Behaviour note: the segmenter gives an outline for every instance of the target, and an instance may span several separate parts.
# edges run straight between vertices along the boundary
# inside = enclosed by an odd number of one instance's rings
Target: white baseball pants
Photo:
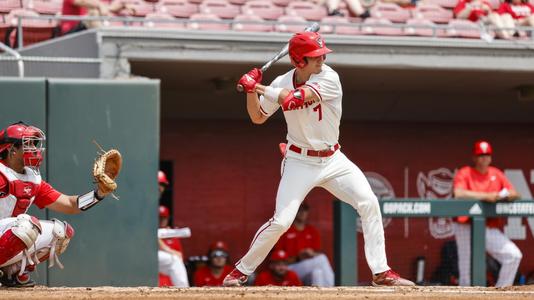
[[[369,266],[373,274],[379,273],[389,270],[386,257],[384,233],[381,214],[378,201],[371,188],[366,178],[359,168],[353,163],[339,150],[329,157],[322,158],[305,156],[288,150],[282,164],[282,176],[277,193],[275,213],[271,219],[259,228],[251,244],[250,248],[243,258],[236,264],[237,269],[243,273],[250,276],[266,257],[279,238],[291,225],[302,202],[312,188],[318,186],[323,187],[339,199],[353,206],[358,212],[361,217],[365,244],[365,255]]]
[[[170,276],[173,286],[180,287],[189,287],[189,284],[186,269],[182,259],[170,253],[158,249],[158,256],[159,272],[164,274]]]
[[[289,268],[298,274],[299,278],[303,281],[304,285],[309,285],[321,287],[330,287],[334,286],[334,273],[330,265],[328,258],[323,254],[319,254],[311,258],[306,259],[288,266]]]
[[[501,287],[512,286],[522,257],[522,254],[518,247],[502,232],[499,229],[487,227],[485,236],[486,242],[486,251],[501,264],[501,267],[496,285],[496,287]],[[471,286],[471,224],[462,224],[454,222],[454,229],[458,253],[459,286]]]

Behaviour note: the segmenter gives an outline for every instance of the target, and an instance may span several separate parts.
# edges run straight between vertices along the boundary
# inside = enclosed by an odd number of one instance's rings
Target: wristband
[[[271,102],[276,103],[278,103],[279,96],[283,88],[276,88],[269,86],[265,87],[264,98]]]
[[[77,201],[78,207],[81,211],[85,211],[92,207],[102,200],[104,199],[104,197],[102,198],[98,197],[98,193],[95,191],[91,191],[83,195],[78,196]]]

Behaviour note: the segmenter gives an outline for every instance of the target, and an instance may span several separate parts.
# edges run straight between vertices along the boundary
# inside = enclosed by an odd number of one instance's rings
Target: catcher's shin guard
[[[40,223],[38,219],[32,216],[25,214],[20,214],[10,228],[0,237],[0,265],[2,265],[22,251],[31,247],[36,241],[39,235],[42,231]]]

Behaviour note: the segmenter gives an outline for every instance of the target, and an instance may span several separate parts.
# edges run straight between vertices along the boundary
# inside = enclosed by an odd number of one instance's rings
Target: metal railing
[[[122,23],[122,27],[133,27],[140,28],[139,23],[146,29],[145,23],[155,23],[178,24],[184,26],[195,23],[200,24],[218,24],[227,25],[231,28],[235,29],[235,25],[239,24],[256,25],[269,25],[273,26],[282,25],[290,26],[301,25],[303,28],[313,22],[283,22],[266,20],[262,21],[240,20],[204,20],[178,19],[147,19],[143,17],[89,16],[48,16],[43,15],[39,16],[17,16],[18,44],[18,48],[23,47],[23,37],[24,31],[23,20],[47,20],[52,24],[56,24],[60,21],[99,21],[103,23],[103,27],[110,27],[112,23]],[[467,30],[472,31],[477,30],[480,34],[480,38],[488,42],[492,42],[494,33],[501,30],[523,32],[530,36],[530,39],[534,40],[534,27],[497,28],[492,25],[486,25],[481,22],[477,24],[478,28],[470,26],[455,26],[435,24],[433,25],[411,24],[372,24],[363,22],[361,23],[337,23],[325,22],[320,25],[331,27],[330,33],[335,33],[338,28],[352,28],[356,29],[364,35],[369,34],[373,34],[373,29],[378,28],[388,28],[399,29],[406,35],[417,35],[415,34],[406,34],[407,30],[423,29],[432,30],[431,38],[444,37],[452,37],[453,30]]]
[[[20,78],[24,78],[24,62],[21,55],[16,51],[11,48],[0,42],[0,49],[13,56],[13,60],[17,61],[18,71],[18,77]],[[1,55],[0,58],[2,58]]]

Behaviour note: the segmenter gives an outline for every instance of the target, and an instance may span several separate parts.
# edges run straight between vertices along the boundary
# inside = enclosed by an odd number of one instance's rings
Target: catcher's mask
[[[24,166],[31,168],[37,171],[43,159],[43,155],[45,150],[45,142],[46,138],[44,133],[36,127],[28,125],[22,122],[18,122],[11,125],[1,131],[0,132],[0,152],[8,149],[13,146],[19,147],[22,146],[23,154],[23,160]]]

